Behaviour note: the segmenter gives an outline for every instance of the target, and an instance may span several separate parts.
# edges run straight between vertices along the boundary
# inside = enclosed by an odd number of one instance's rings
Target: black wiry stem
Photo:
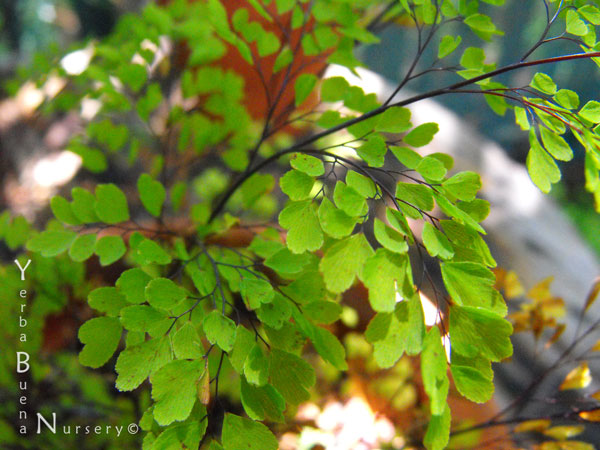
[[[419,101],[453,93],[462,88],[486,79],[523,68],[574,60],[596,58],[600,57],[600,52],[592,52],[588,53],[578,53],[530,61],[523,61],[511,64],[475,77],[452,84],[448,86],[413,96],[407,99],[381,106],[360,116],[348,120],[342,123],[308,137],[286,149],[280,151],[272,155],[258,164],[253,168],[248,170],[231,185],[221,198],[211,213],[209,220],[210,223],[221,213],[229,199],[248,178],[273,162],[286,155],[300,151],[309,145],[336,132],[346,129],[351,126],[377,116],[390,108],[410,105]]]

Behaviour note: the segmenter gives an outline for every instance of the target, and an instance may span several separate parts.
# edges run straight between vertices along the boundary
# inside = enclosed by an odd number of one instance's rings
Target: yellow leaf
[[[563,324],[559,324],[556,329],[554,333],[546,343],[544,347],[548,348],[556,342],[561,336],[565,330],[567,325]]]
[[[592,378],[590,370],[587,362],[584,362],[569,372],[561,384],[558,390],[581,389],[585,388],[591,384]]]
[[[574,426],[558,426],[550,428],[544,431],[544,435],[551,437],[558,440],[562,440],[567,439],[580,434],[584,431],[585,427],[582,425],[576,425]]]
[[[515,432],[519,433],[526,432],[536,431],[537,432],[541,432],[549,428],[551,424],[551,421],[547,419],[539,419],[537,420],[531,420],[524,422],[520,424],[515,427]]]
[[[599,277],[595,279],[591,289],[587,297],[584,309],[584,311],[587,311],[597,298],[600,292],[600,277]]]
[[[531,288],[527,295],[529,297],[533,299],[537,302],[541,302],[552,298],[552,294],[550,291],[550,284],[554,281],[553,277],[548,277],[535,285],[535,286]]]
[[[600,408],[594,410],[588,411],[584,411],[579,413],[579,416],[583,419],[590,422],[600,422]]]
[[[591,348],[591,351],[598,352],[596,351],[600,351],[600,340],[598,340],[595,345]]]
[[[505,296],[509,299],[520,297],[524,294],[524,289],[519,280],[515,272],[513,271],[508,271],[505,276],[504,281],[504,288]]]
[[[210,401],[210,375],[208,367],[208,357],[205,360],[205,368],[202,374],[199,379],[197,389],[199,402],[206,406]]]
[[[598,401],[600,401],[600,391],[596,391],[595,393],[591,394],[591,397]]]

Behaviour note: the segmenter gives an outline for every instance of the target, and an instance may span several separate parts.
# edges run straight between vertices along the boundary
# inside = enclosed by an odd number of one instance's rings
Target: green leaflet
[[[236,336],[236,326],[234,321],[223,315],[218,311],[214,310],[204,317],[203,328],[207,338],[211,344],[217,344],[224,352],[230,352],[233,348]]]
[[[403,234],[388,226],[382,221],[375,217],[374,224],[374,235],[378,242],[386,249],[399,254],[405,254],[408,250],[408,244]]]
[[[128,302],[137,304],[145,302],[145,291],[147,284],[153,279],[142,270],[137,268],[127,270],[122,273],[116,282],[116,286],[125,296]]]
[[[222,438],[222,442],[224,450],[239,450],[243,448],[245,450],[277,450],[278,446],[278,441],[268,428],[261,423],[257,422],[228,413],[226,413],[223,423]]]
[[[446,405],[443,414],[431,416],[425,437],[423,443],[428,450],[441,450],[445,449],[450,437],[451,415],[450,408]]]
[[[368,208],[364,197],[353,188],[340,181],[338,181],[335,186],[334,193],[334,200],[337,207],[339,208],[349,216],[353,217],[365,215],[368,211]]]
[[[171,352],[168,338],[163,337],[159,338],[155,338],[127,348],[121,352],[116,364],[115,369],[118,374],[116,382],[116,387],[121,391],[129,391],[136,388],[151,374],[171,360]]]
[[[339,239],[347,236],[351,234],[357,222],[357,219],[346,214],[343,210],[339,209],[327,198],[323,198],[318,210],[319,221],[324,232],[334,238]]]
[[[91,223],[98,222],[99,219],[95,211],[95,206],[96,200],[93,194],[82,188],[78,187],[74,187],[71,192],[72,200],[71,207],[73,212],[77,219],[83,223]]]
[[[278,292],[276,292],[271,302],[263,304],[257,311],[258,318],[265,324],[275,329],[280,329],[285,321],[286,321],[290,318],[292,311],[291,303],[282,295]]]
[[[437,204],[444,213],[450,217],[454,218],[458,222],[465,225],[471,229],[480,233],[486,234],[485,230],[468,214],[458,207],[452,203],[445,197],[437,193],[433,193],[433,197],[434,197]]]
[[[350,287],[363,269],[363,266],[368,257],[373,254],[373,251],[363,234],[356,234],[343,239],[332,245],[326,252],[319,265],[320,272],[322,273],[327,289],[334,293],[341,293]]]
[[[330,324],[338,320],[343,310],[341,306],[337,303],[329,301],[316,301],[306,304],[303,308],[303,314],[309,319],[316,323],[325,324]]]
[[[79,355],[79,361],[82,365],[93,368],[98,368],[105,364],[113,355],[119,343],[121,337],[122,329],[118,319],[110,317],[98,317],[89,320],[80,327],[78,334],[79,340],[85,345]]]
[[[122,238],[119,236],[104,236],[96,241],[94,252],[99,256],[101,265],[104,266],[112,264],[120,259],[126,253],[126,248]]]
[[[422,158],[419,154],[412,149],[408,147],[402,147],[392,146],[389,148],[398,161],[408,168],[411,169],[415,169],[421,160]]]
[[[296,107],[303,103],[310,94],[314,88],[318,80],[316,76],[312,74],[302,74],[296,79],[295,86],[295,101]]]
[[[284,247],[267,257],[264,262],[264,265],[282,274],[295,274],[301,272],[306,265],[309,264],[311,258],[308,253],[300,254],[294,254],[289,249]]]
[[[410,146],[415,147],[420,147],[424,146],[428,144],[432,141],[435,134],[439,131],[439,127],[437,123],[425,123],[415,128],[408,133],[403,139],[404,143]]]
[[[90,258],[94,253],[97,238],[96,234],[83,234],[85,235],[80,235],[74,240],[69,249],[69,257],[74,261],[78,262],[82,262]]]
[[[371,256],[366,261],[360,278],[369,290],[369,300],[374,311],[379,312],[390,312],[394,311],[397,299],[397,285],[401,286],[406,275],[408,260],[406,256],[394,253],[384,248],[380,248]]]
[[[566,16],[566,32],[578,36],[585,36],[588,32],[588,28],[584,21],[580,17],[576,10],[568,9]]]
[[[423,228],[422,235],[423,242],[429,254],[434,257],[438,257],[441,259],[451,259],[454,255],[454,251],[452,245],[444,234],[432,225],[429,223],[425,223]]]
[[[272,301],[275,294],[274,290],[269,281],[262,279],[244,277],[240,285],[240,291],[243,299],[248,309],[253,310],[259,308],[264,303],[268,303]]]
[[[172,322],[172,319],[168,319],[166,312],[147,305],[132,305],[124,308],[120,311],[122,325],[128,330],[133,331],[149,332],[151,334],[155,334],[150,331],[157,327],[163,328],[162,327],[167,320],[169,326]]]
[[[168,448],[182,448],[183,445],[187,448],[197,448],[206,431],[208,425],[208,421],[202,418],[206,413],[205,408],[194,408],[202,411],[196,414],[192,413],[189,419],[182,423],[172,424],[159,434],[152,445],[151,450],[160,450]]]
[[[244,368],[244,364],[248,355],[255,345],[255,335],[243,326],[237,326],[235,339],[232,351],[227,355],[232,366],[237,372],[241,374]]]
[[[462,395],[472,401],[478,403],[485,403],[491,399],[494,391],[493,377],[493,373],[490,362],[484,358],[476,358],[474,359],[466,358],[456,353],[452,358],[451,371],[455,386]]]
[[[442,344],[439,330],[435,325],[426,335],[423,344],[423,349],[421,355],[421,373],[425,390],[430,399],[430,406],[432,415],[442,415],[446,407],[446,401],[449,390],[449,380],[447,374],[447,364],[445,350]]]
[[[600,122],[600,102],[593,100],[587,102],[579,112],[579,115],[585,119],[595,124]]]
[[[444,58],[454,52],[458,47],[462,41],[462,37],[458,36],[454,37],[449,35],[442,36],[439,46],[438,53],[438,58],[440,59]]]
[[[66,199],[62,197],[57,195],[52,198],[50,204],[53,213],[56,218],[62,222],[71,225],[77,225],[81,224],[81,220],[75,215],[72,209],[71,205]]]
[[[387,109],[380,117],[375,127],[375,131],[387,133],[402,133],[409,130],[412,126],[410,121],[411,117],[411,113],[409,109],[401,107],[392,107]]]
[[[106,313],[109,316],[118,317],[121,309],[128,305],[125,298],[115,287],[101,287],[90,292],[88,298],[88,302],[90,306],[98,311]]]
[[[137,184],[138,190],[142,203],[148,212],[156,218],[160,215],[166,196],[166,191],[163,185],[158,181],[154,180],[147,174],[142,174],[138,179]]]
[[[339,370],[347,370],[348,367],[345,356],[345,349],[336,337],[329,331],[323,328],[314,325],[301,313],[294,309],[292,310],[294,320],[303,334],[312,341],[315,348],[321,357],[326,361],[330,363]]]
[[[443,163],[438,158],[431,156],[426,156],[420,160],[416,167],[417,172],[422,175],[424,179],[430,180],[438,182],[444,179],[447,172],[447,170]]]
[[[458,199],[464,201],[471,201],[475,199],[477,193],[482,185],[480,175],[473,172],[465,171],[457,174],[444,181],[442,185],[447,192]]]
[[[579,96],[576,92],[566,89],[560,89],[554,96],[554,100],[561,106],[568,109],[577,109],[580,104]]]
[[[348,366],[346,360],[346,353],[344,348],[335,335],[327,329],[312,325],[312,333],[308,336],[311,340],[315,348],[321,357],[326,361],[330,363],[339,370],[347,370]]]
[[[200,360],[188,361],[190,360],[176,360],[166,364],[156,371],[150,378],[152,385],[152,397],[155,401],[153,414],[157,423],[161,425],[167,425],[175,421],[180,421],[184,420],[189,416],[196,401],[197,383],[205,368],[204,363]]]
[[[204,353],[202,343],[195,326],[192,323],[188,321],[173,335],[173,350],[177,359],[198,359],[202,357]]]
[[[461,306],[467,306],[480,307],[502,315],[506,314],[506,306],[500,294],[494,289],[495,277],[491,271],[481,264],[470,262],[443,262],[441,266],[442,275],[444,283],[454,301]]]
[[[434,206],[433,195],[431,189],[421,184],[405,183],[401,182],[397,184],[396,191],[396,197],[399,199],[401,207],[406,206],[404,209],[405,212],[416,212],[415,208],[425,211],[431,211]],[[406,205],[407,203],[413,206]]]
[[[290,202],[287,207],[283,209],[279,215],[279,222],[282,227],[288,230],[287,237],[287,247],[294,253],[302,253],[306,251],[314,251],[319,249],[323,243],[323,233],[320,227],[318,218],[311,200],[297,202]]]
[[[379,367],[384,368],[392,367],[404,353],[415,355],[421,351],[425,330],[423,313],[420,300],[416,294],[409,299],[398,303],[393,313],[378,313],[371,321],[365,333],[365,337],[374,347],[374,356]]]
[[[346,184],[357,192],[363,197],[367,199],[375,197],[377,193],[377,189],[374,182],[369,178],[352,170],[348,170],[346,174]]]
[[[384,163],[387,149],[384,139],[378,134],[367,139],[367,142],[356,149],[358,156],[366,162],[370,167],[382,167]]]
[[[526,163],[529,174],[532,180],[541,191],[545,193],[549,192],[552,184],[558,182],[561,178],[561,172],[551,156],[543,149],[539,143],[532,129],[530,133],[530,143],[531,147],[527,157]]]
[[[125,195],[115,184],[104,184],[96,186],[96,202],[94,206],[95,213],[100,220],[108,224],[115,224],[129,220],[129,211]]]
[[[241,399],[244,409],[250,418],[254,420],[267,420],[279,423],[284,423],[285,419],[283,413],[285,406],[285,400],[274,387],[268,384],[262,387],[254,386],[248,383],[244,377],[240,377],[241,386],[240,390],[241,394]]]
[[[314,183],[314,179],[310,176],[303,172],[294,169],[287,172],[280,180],[280,186],[282,191],[293,201],[299,201],[309,199]]]
[[[296,355],[275,348],[271,350],[269,372],[270,382],[289,404],[296,405],[308,400],[310,396],[308,389],[314,385],[315,381],[315,372],[311,365],[307,363],[304,359]]]
[[[135,249],[139,265],[145,265],[154,263],[164,265],[169,264],[172,260],[171,256],[156,242],[150,239],[144,238],[137,246]]]
[[[557,86],[554,82],[551,77],[544,73],[537,72],[534,76],[530,84],[530,86],[546,94],[553,95],[557,92]]]
[[[163,278],[156,278],[149,282],[145,289],[146,298],[149,304],[154,307],[160,309],[169,310],[176,306],[182,300],[187,297],[187,291],[177,285],[169,279]]]
[[[333,78],[328,78],[323,81],[321,87],[321,101],[326,102],[334,102],[343,100],[346,92],[350,87],[349,83],[342,77],[331,77]]]
[[[452,242],[455,254],[453,260],[457,262],[466,261],[479,263],[489,267],[495,267],[496,263],[491,254],[487,245],[481,236],[474,230],[454,220],[443,220],[439,222],[448,238]]]
[[[312,177],[317,177],[323,175],[325,171],[323,163],[320,159],[312,156],[299,153],[296,153],[290,161],[291,166],[295,169],[308,175]]]
[[[246,380],[251,384],[260,387],[265,386],[268,380],[269,372],[269,360],[267,355],[265,355],[259,343],[256,343],[248,354],[244,364],[244,375]]]
[[[544,127],[540,127],[540,132],[545,149],[556,159],[563,161],[570,161],[573,157],[573,152],[569,145],[561,136],[554,133]]]
[[[56,256],[66,251],[76,239],[77,234],[71,231],[47,230],[36,235],[27,242],[26,246],[28,250],[41,253],[45,257],[51,257]]]
[[[327,294],[324,281],[321,273],[314,271],[307,271],[301,275],[294,281],[287,286],[283,287],[282,291],[298,303],[303,305],[315,301],[319,301],[325,298]]]
[[[472,358],[480,355],[492,361],[499,361],[512,355],[512,345],[510,339],[513,330],[511,324],[500,316],[492,312],[480,308],[457,306],[453,306],[450,312],[450,338],[453,352]]]

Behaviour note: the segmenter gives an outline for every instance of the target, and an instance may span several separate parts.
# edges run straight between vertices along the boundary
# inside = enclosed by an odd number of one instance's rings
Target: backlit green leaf
[[[454,306],[450,313],[450,336],[452,351],[471,358],[481,355],[492,361],[499,361],[512,355],[512,345],[510,339],[513,330],[511,324],[495,313],[478,308],[458,306]]]
[[[310,176],[298,170],[289,170],[280,180],[281,189],[292,201],[299,201],[309,199],[314,183],[314,179]]]
[[[425,223],[423,228],[422,235],[423,242],[429,254],[434,257],[438,257],[442,259],[449,259],[453,257],[454,253],[454,249],[446,236],[439,230],[429,223]]]
[[[328,290],[335,293],[339,293],[344,291],[352,285],[357,275],[359,275],[363,269],[363,265],[369,256],[374,252],[363,234],[357,234],[352,236],[345,238],[331,246],[326,252],[320,263],[319,268],[324,278]]]
[[[279,215],[279,222],[282,227],[288,230],[287,239],[287,247],[294,253],[302,253],[306,251],[313,251],[319,249],[323,243],[323,233],[320,227],[318,218],[311,200],[306,200],[299,202],[290,202],[287,207],[283,209]]]
[[[236,330],[236,326],[234,322],[226,316],[222,315],[219,311],[213,310],[204,318],[203,324],[203,328],[207,338],[211,344],[217,344],[224,352],[230,352],[233,348],[235,342]]]
[[[369,300],[374,311],[381,312],[393,312],[396,304],[396,298],[397,284],[402,285],[402,281],[406,274],[408,260],[406,256],[397,254],[381,247],[371,256],[366,261],[360,277],[363,282],[369,291]]]

